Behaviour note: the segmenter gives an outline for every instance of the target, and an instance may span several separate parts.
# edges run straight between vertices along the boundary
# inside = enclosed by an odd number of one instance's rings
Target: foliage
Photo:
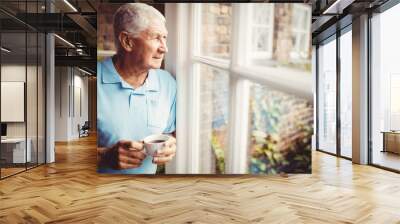
[[[165,171],[165,165],[163,164],[161,165],[157,165],[156,175],[157,174],[166,174]]]
[[[289,148],[283,150],[278,148],[280,139],[277,135],[265,134],[264,138],[256,134],[253,134],[252,139],[253,145],[250,166],[250,173],[256,174],[265,173],[263,174],[291,173],[311,173],[311,142],[312,128],[305,126],[303,127],[299,127],[300,137],[291,142]]]
[[[252,123],[250,151],[251,157],[249,163],[249,172],[255,174],[274,174],[283,172],[286,173],[311,173],[311,149],[312,123],[308,120],[297,116],[295,106],[298,105],[310,106],[302,100],[296,97],[283,93],[271,90],[261,86],[256,86],[252,90],[253,92],[251,101],[252,115],[251,119]],[[294,128],[290,134],[283,135],[282,130],[286,130],[290,128]]]
[[[224,155],[224,151],[219,142],[217,136],[215,132],[212,133],[212,138],[211,143],[214,154],[216,158],[216,165],[217,173],[220,174],[224,173],[225,167]]]

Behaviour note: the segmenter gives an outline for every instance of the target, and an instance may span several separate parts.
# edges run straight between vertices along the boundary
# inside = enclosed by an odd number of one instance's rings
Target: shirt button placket
[[[134,107],[134,91],[131,91],[129,98],[129,107],[130,111],[132,111]]]

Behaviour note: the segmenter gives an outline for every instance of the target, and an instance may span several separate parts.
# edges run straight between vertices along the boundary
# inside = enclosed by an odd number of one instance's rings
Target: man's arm
[[[100,147],[98,147],[97,150],[97,166],[100,167],[106,167],[111,168],[116,167],[116,162],[112,158],[116,156],[112,155],[112,148]]]
[[[135,141],[119,140],[116,144],[109,148],[101,147],[97,148],[97,161],[98,167],[110,168],[117,169],[125,169],[136,168],[142,165],[142,161],[146,156],[143,149],[143,143]]]

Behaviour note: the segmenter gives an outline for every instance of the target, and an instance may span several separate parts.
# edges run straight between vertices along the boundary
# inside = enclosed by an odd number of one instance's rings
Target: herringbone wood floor
[[[351,165],[351,162],[318,152],[313,152],[313,175],[301,175],[252,177],[248,176],[232,177],[146,177],[97,175],[95,166],[96,156],[95,137],[90,137],[67,144],[57,144],[56,151],[57,163],[40,167],[7,179],[0,181],[0,223],[178,223],[374,223],[400,223],[400,175],[368,166]]]

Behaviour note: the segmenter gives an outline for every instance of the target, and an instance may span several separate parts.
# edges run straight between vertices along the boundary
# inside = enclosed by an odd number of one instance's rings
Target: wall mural
[[[311,6],[306,4],[268,3],[218,3],[196,4],[183,3],[171,4],[149,4],[139,3],[117,4],[108,3],[98,6],[98,45],[97,84],[98,172],[116,174],[256,174],[311,173],[311,141],[313,133],[313,115],[312,84],[299,87],[298,83],[312,83],[311,68]],[[180,58],[176,48],[181,44],[187,49],[189,58]],[[183,60],[187,70],[168,70]],[[178,14],[187,16],[188,22],[180,25]],[[242,138],[240,148],[235,144],[239,141],[236,137]],[[191,111],[184,116],[178,111]],[[180,99],[181,94],[189,97]]]

